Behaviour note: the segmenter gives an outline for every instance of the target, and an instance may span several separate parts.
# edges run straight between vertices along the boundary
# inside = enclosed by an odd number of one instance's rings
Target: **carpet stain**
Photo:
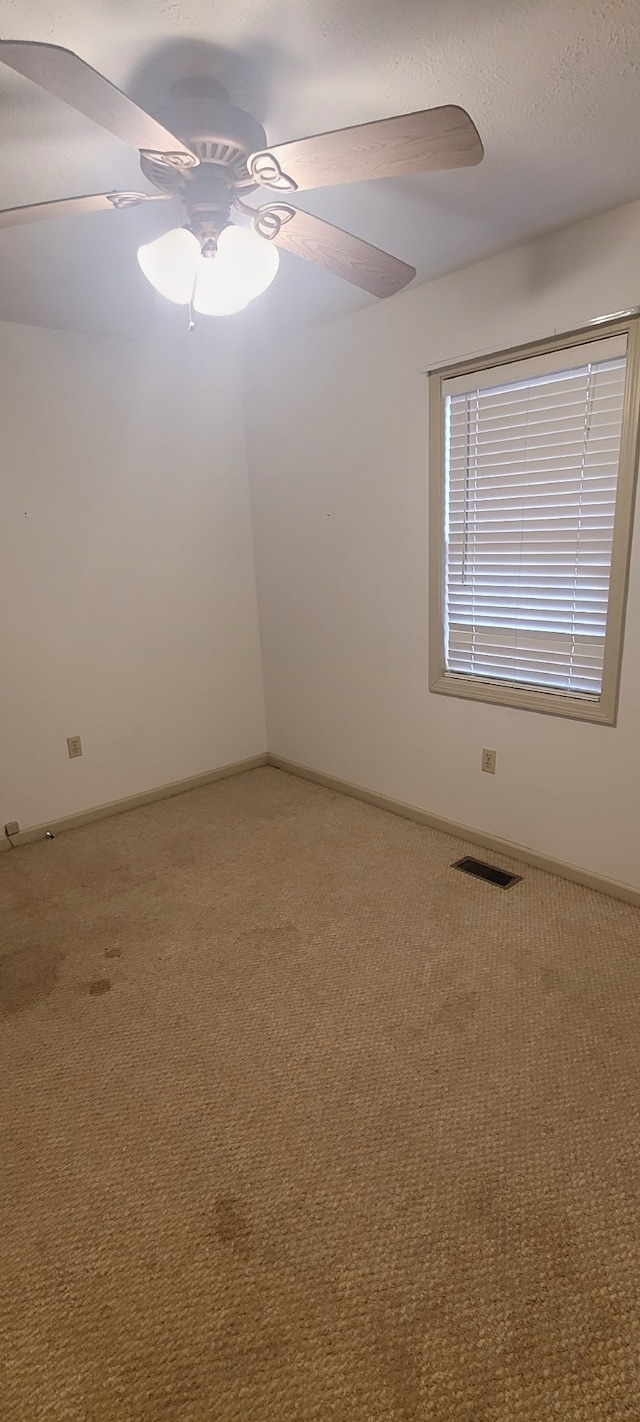
[[[123,951],[121,946],[114,944],[106,947],[105,950],[105,957],[109,959],[121,959]]]
[[[478,1005],[478,994],[470,989],[450,994],[436,1015],[436,1023],[451,1030],[464,1030],[470,1023],[475,1015]]]
[[[252,1233],[252,1227],[241,1201],[234,1194],[227,1194],[217,1197],[214,1206],[214,1227],[217,1238],[224,1244],[230,1246],[243,1255],[249,1252]]]
[[[50,995],[57,983],[59,970],[65,955],[60,947],[36,945],[19,949],[0,960],[0,1018],[28,1010]]]
[[[561,983],[560,973],[553,967],[545,964],[540,967],[540,979],[542,987],[546,992],[551,993],[557,990]]]
[[[101,978],[92,981],[89,985],[88,992],[90,996],[99,996],[104,994],[111,990],[111,981],[105,978]]]

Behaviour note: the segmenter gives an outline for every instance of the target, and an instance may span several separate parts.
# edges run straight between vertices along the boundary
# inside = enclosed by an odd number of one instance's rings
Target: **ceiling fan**
[[[483,144],[469,115],[459,106],[449,105],[385,119],[269,147],[264,129],[250,114],[229,104],[227,92],[214,80],[199,78],[178,81],[162,109],[152,117],[72,51],[45,43],[0,40],[0,61],[73,107],[140,152],[141,172],[160,191],[97,193],[0,210],[0,229],[55,217],[131,207],[150,202],[177,199],[182,203],[184,223],[139,249],[138,258],[144,273],[162,295],[205,314],[228,314],[241,309],[271,283],[278,268],[278,248],[297,254],[380,298],[396,293],[413,279],[416,269],[358,238],[295,207],[287,198],[296,191],[476,164],[483,158]],[[246,196],[259,186],[272,191],[273,200],[258,209],[246,203]],[[232,209],[251,222],[249,227],[230,222]]]

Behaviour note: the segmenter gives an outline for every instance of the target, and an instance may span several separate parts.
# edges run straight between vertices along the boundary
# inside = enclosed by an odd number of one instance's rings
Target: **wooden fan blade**
[[[272,229],[269,214],[274,212],[282,224],[273,239],[277,246],[304,258],[376,296],[383,298],[398,292],[417,275],[414,268],[341,229],[303,211],[280,203],[258,209],[256,228],[266,234]]]
[[[79,111],[134,148],[155,155],[164,155],[165,163],[177,167],[196,167],[199,161],[192,151],[110,82],[73,52],[59,46],[36,42],[0,41],[0,61]]]
[[[460,106],[448,105],[327,133],[279,145],[265,152],[251,155],[248,164],[250,173],[261,185],[281,190],[306,190],[376,178],[385,178],[434,170],[455,168],[480,163],[484,151],[480,137],[469,115]]]
[[[151,194],[128,192],[114,192],[106,194],[96,194],[84,195],[47,202],[0,210],[0,229],[10,228],[44,220],[100,211],[110,211],[123,209],[149,202],[170,200],[173,194]]]

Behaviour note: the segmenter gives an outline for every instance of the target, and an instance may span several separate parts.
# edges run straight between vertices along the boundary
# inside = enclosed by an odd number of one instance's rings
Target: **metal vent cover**
[[[512,874],[495,866],[469,856],[466,856],[454,863],[451,867],[462,871],[487,882],[492,883],[502,888],[507,889],[522,881],[522,876]]]

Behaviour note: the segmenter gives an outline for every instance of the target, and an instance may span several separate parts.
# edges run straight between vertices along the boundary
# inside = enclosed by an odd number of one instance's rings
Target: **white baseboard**
[[[609,879],[567,862],[542,854],[527,847],[431,813],[409,803],[395,799],[271,753],[265,753],[107,803],[55,820],[24,829],[10,841],[0,836],[0,853],[45,837],[48,831],[56,835],[83,825],[202,787],[213,782],[268,765],[473,844],[629,903],[640,907],[640,889],[622,882]]]
[[[9,841],[5,836],[0,837],[0,852],[44,838],[49,832],[55,835],[101,819],[136,809],[142,806],[196,789],[216,781],[264,766],[268,763],[267,752],[190,777],[147,790],[51,821],[24,829]]]
[[[611,880],[572,864],[547,856],[527,847],[444,818],[407,803],[369,790],[363,787],[288,760],[269,752],[268,759],[269,765],[434,829],[446,834],[482,847],[594,890],[640,907],[640,889],[619,881]]]

